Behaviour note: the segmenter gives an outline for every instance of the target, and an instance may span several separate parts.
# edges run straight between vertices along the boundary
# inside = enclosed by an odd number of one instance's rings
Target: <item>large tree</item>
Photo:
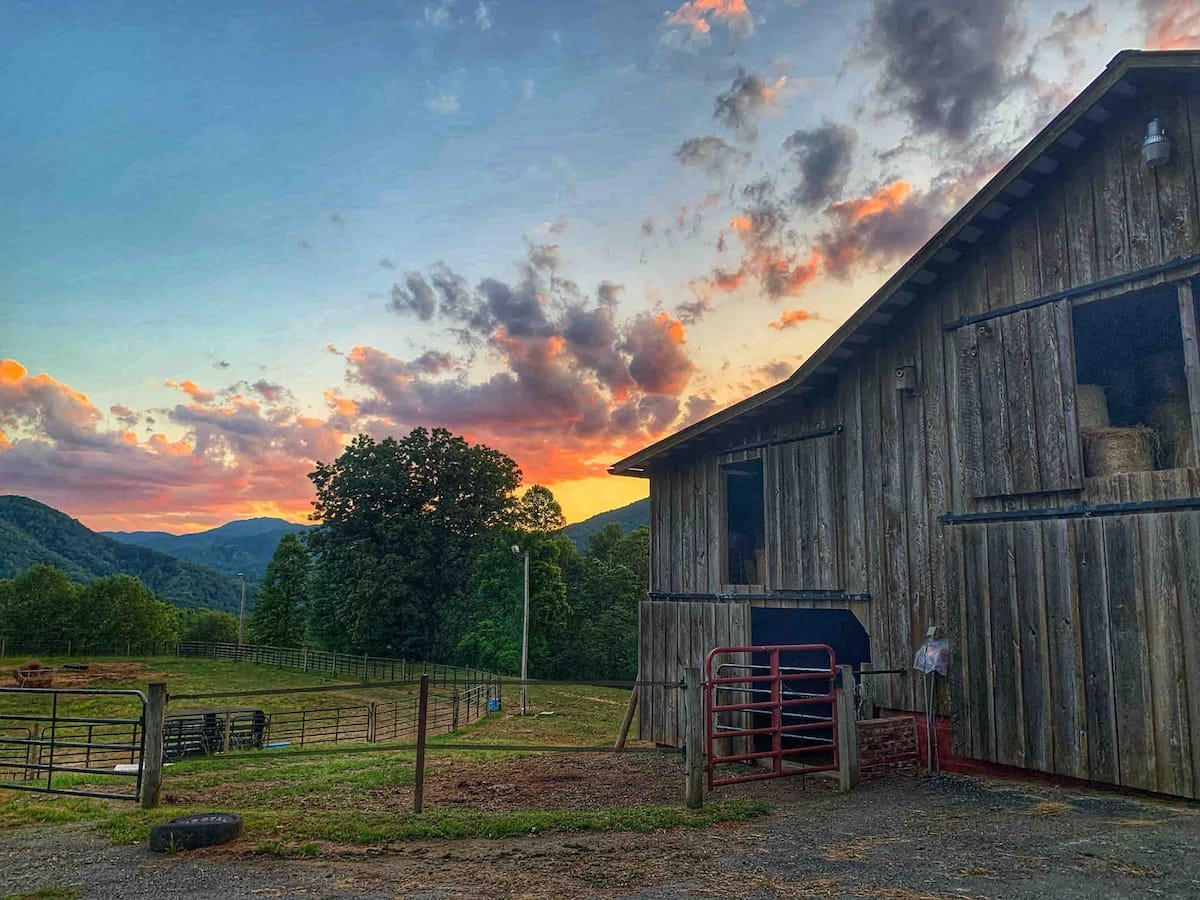
[[[521,480],[515,461],[494,449],[472,444],[446,430],[417,428],[399,440],[358,435],[335,462],[319,464],[310,477],[317,491],[313,517],[320,524],[309,536],[315,573],[311,621],[313,632],[326,646],[341,650],[435,658],[451,656],[458,642],[468,607],[470,573],[492,530],[511,526],[515,517],[513,495]]]
[[[257,591],[249,628],[250,637],[253,642],[279,647],[296,647],[301,645],[305,638],[311,579],[309,553],[302,539],[293,532],[282,537],[267,568],[266,574]]]

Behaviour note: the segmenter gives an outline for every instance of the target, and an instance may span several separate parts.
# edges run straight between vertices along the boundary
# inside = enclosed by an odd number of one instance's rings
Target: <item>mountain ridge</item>
[[[305,531],[313,526],[271,517],[256,517],[251,519],[235,520],[205,531],[177,535],[167,532],[144,531],[134,532],[103,532],[105,536],[125,544],[141,546],[187,561],[207,566],[225,575],[234,577],[243,572],[251,583],[261,580],[280,540],[285,534]]]
[[[67,514],[32,499],[18,495],[0,495],[0,578],[11,578],[38,564],[52,565],[67,573],[73,580],[85,582],[108,575],[127,574],[137,577],[153,591],[178,607],[204,607],[236,612],[240,599],[240,586],[236,580],[210,568],[144,547],[121,542],[91,530]]]

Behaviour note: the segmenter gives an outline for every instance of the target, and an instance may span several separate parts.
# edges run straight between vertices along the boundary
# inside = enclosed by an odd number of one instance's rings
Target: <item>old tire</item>
[[[151,850],[157,852],[170,852],[195,849],[222,844],[234,840],[243,833],[243,821],[239,815],[227,813],[207,813],[178,818],[166,823],[152,826],[148,843]]]

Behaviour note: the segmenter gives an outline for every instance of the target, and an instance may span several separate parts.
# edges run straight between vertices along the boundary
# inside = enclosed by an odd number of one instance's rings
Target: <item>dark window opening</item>
[[[763,584],[765,572],[765,511],[763,489],[763,466],[761,458],[731,464],[724,466],[726,501],[727,577],[730,584]]]
[[[1174,284],[1076,307],[1073,313],[1077,383],[1076,406],[1084,452],[1086,476],[1098,476],[1196,465],[1183,354],[1183,341],[1177,292]]]

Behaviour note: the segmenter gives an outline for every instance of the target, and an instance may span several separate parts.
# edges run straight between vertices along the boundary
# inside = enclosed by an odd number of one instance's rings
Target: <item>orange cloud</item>
[[[1183,49],[1194,49],[1200,46],[1200,7],[1195,4],[1194,0],[1167,0],[1156,4],[1147,23],[1146,45],[1148,49],[1162,50]]]
[[[15,360],[11,359],[0,359],[0,382],[15,383],[21,380],[27,374],[27,369]]]
[[[871,196],[853,199],[829,205],[825,212],[835,217],[854,222],[892,210],[902,205],[912,192],[912,184],[903,180],[899,180],[880,188]]]
[[[769,327],[776,330],[787,330],[807,321],[818,318],[815,314],[803,309],[797,309],[793,310],[785,310],[781,315],[779,319],[769,323]]]
[[[689,0],[667,16],[668,24],[687,27],[698,34],[707,34],[711,29],[711,21],[721,22],[737,30],[746,31],[752,29],[752,18],[744,0]]]
[[[737,270],[716,269],[708,278],[694,281],[690,284],[703,300],[707,298],[706,287],[726,293],[730,293],[741,288],[749,277],[756,277],[765,293],[772,299],[797,296],[820,274],[823,257],[818,251],[811,251],[807,260],[800,262],[791,254],[776,246],[765,246],[754,249]]]
[[[200,388],[195,382],[186,379],[180,382],[169,379],[165,381],[166,386],[179,389],[190,396],[198,403],[210,403],[215,397],[215,392]]]

